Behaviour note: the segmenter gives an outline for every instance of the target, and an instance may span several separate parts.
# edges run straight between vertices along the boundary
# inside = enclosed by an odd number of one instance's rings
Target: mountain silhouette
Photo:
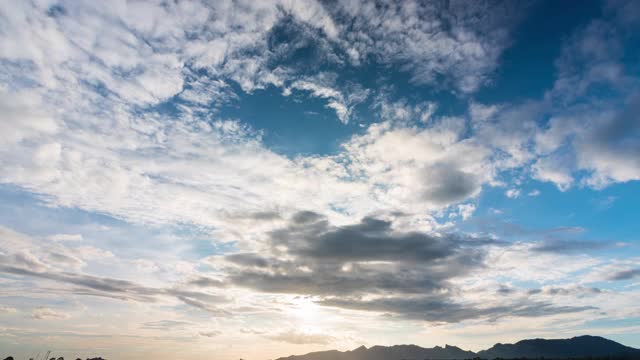
[[[310,353],[305,355],[285,357],[277,360],[379,360],[388,360],[417,359],[421,360],[426,359],[463,359],[472,358],[476,356],[475,352],[465,351],[457,347],[447,345],[444,347],[424,348],[414,345],[396,345],[391,347],[379,346],[375,346],[368,348],[362,346],[351,351],[342,352],[334,350]]]
[[[616,342],[602,337],[585,335],[568,339],[553,339],[549,340],[543,339],[522,340],[514,344],[497,344],[489,349],[478,352],[478,357],[491,359],[496,358],[516,358],[520,357],[537,358],[569,358],[592,357],[619,356],[636,356],[640,359],[640,350],[625,346]]]
[[[302,355],[283,357],[276,360],[426,360],[447,360],[480,358],[485,359],[525,359],[538,359],[542,358],[551,359],[621,357],[632,359],[640,359],[640,349],[631,348],[602,337],[585,335],[568,339],[539,339],[523,340],[513,344],[497,344],[490,348],[476,353],[448,345],[444,347],[423,348],[415,345],[375,346],[368,348],[362,346],[353,350],[343,352],[335,350],[315,352]]]

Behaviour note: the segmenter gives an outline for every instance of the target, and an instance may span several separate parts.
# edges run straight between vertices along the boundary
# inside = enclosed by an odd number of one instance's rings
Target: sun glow
[[[293,305],[290,310],[291,315],[293,316],[300,325],[307,327],[317,325],[321,318],[321,308],[317,305],[312,297],[306,297],[298,296],[293,299],[292,302]]]

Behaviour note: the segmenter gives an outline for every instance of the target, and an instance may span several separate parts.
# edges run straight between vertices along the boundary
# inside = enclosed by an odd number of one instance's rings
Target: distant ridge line
[[[508,344],[498,343],[488,349],[477,352],[467,351],[456,346],[446,345],[442,347],[425,348],[415,345],[373,346],[369,348],[361,346],[353,350],[343,352],[334,350],[314,352],[303,355],[293,355],[276,359],[277,360],[452,360],[475,359],[640,359],[640,349],[636,349],[599,336],[584,335],[565,339],[543,339],[539,338],[522,340],[514,344]]]

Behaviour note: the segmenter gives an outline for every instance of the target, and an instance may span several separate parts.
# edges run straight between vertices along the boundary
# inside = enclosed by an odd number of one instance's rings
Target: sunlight
[[[318,324],[321,319],[320,312],[320,307],[316,305],[313,298],[309,297],[305,297],[297,296],[292,301],[293,306],[291,307],[290,312],[292,315],[301,326],[308,327],[313,326]]]

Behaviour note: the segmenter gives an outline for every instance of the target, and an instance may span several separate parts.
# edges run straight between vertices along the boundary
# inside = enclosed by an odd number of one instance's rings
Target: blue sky
[[[363,345],[411,343],[427,346],[454,344],[473,350],[530,337],[568,337],[588,333],[640,348],[640,278],[637,212],[640,174],[640,6],[634,1],[341,2],[277,1],[112,1],[42,1],[0,4],[0,294],[0,348],[23,357],[50,349],[65,357],[97,355],[120,359],[167,358],[180,351],[182,358],[270,358],[328,348],[351,349]]]

